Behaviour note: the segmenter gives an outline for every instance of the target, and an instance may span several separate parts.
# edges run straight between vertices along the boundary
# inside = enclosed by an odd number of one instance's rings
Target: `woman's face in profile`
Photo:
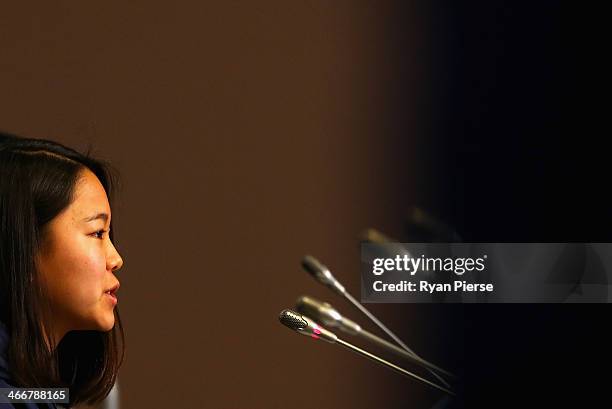
[[[74,191],[73,202],[61,213],[49,222],[44,232],[42,245],[37,264],[48,295],[51,308],[51,328],[58,343],[69,330],[87,330],[110,331],[114,325],[114,311],[116,299],[109,290],[118,288],[119,282],[113,272],[121,268],[123,261],[109,238],[109,229],[111,218],[111,210],[105,190],[99,180],[89,169],[80,172]]]

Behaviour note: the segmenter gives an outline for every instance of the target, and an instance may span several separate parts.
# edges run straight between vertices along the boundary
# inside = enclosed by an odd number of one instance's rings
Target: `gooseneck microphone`
[[[311,319],[292,310],[286,309],[279,314],[279,320],[282,324],[299,333],[315,339],[320,339],[333,344],[338,344],[356,353],[393,370],[405,376],[414,378],[444,392],[454,396],[453,392],[428,380],[410,372],[371,353],[355,346],[341,339],[335,334],[319,325]]]
[[[312,256],[306,255],[302,261],[302,267],[319,282],[328,287],[338,294],[343,296],[347,293],[345,288],[333,275],[329,269]]]
[[[416,358],[422,359],[413,351],[398,337],[390,330],[350,294],[340,282],[336,279],[328,268],[312,256],[308,255],[303,258],[302,263],[303,269],[321,283],[330,288],[335,292],[345,298],[365,315],[371,321],[387,334],[394,341],[405,350]],[[426,369],[446,386],[449,387],[449,383],[431,368]]]
[[[298,313],[288,309],[284,309],[279,316],[279,321],[284,325],[294,330],[303,335],[309,336],[315,339],[322,339],[330,343],[337,343],[338,338],[335,334],[320,326],[312,320]]]
[[[328,303],[319,301],[311,297],[303,296],[296,301],[296,310],[300,313],[327,327],[337,328],[349,334],[359,336],[392,352],[413,363],[422,367],[438,371],[450,377],[455,377],[451,373],[423,359],[411,354],[389,342],[365,330],[359,325],[353,321],[343,316],[333,307]]]

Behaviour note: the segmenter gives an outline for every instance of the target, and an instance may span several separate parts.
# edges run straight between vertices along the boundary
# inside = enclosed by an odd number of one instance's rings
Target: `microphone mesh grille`
[[[296,330],[301,329],[307,327],[308,323],[298,314],[290,310],[283,310],[280,314],[279,319],[282,324],[292,329]]]

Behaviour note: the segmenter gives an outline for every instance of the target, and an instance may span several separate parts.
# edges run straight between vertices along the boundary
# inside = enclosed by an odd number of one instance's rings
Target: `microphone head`
[[[302,260],[302,267],[309,273],[314,276],[318,276],[325,271],[329,271],[328,268],[318,261],[317,259],[310,255],[306,255]]]
[[[337,341],[337,337],[335,334],[320,326],[313,320],[296,312],[289,309],[284,309],[279,316],[279,320],[281,323],[289,328],[294,330],[303,335],[305,335],[315,339],[322,339],[333,344]]]
[[[281,323],[289,328],[297,331],[305,328],[308,326],[308,322],[303,319],[301,315],[289,309],[286,309],[280,312],[279,319]]]
[[[302,260],[301,264],[305,271],[312,275],[316,280],[329,287],[340,294],[345,294],[345,289],[332,274],[328,268],[312,256],[306,255]]]
[[[301,313],[310,317],[326,326],[337,327],[342,317],[329,303],[322,302],[311,297],[305,296],[301,296],[296,303],[296,310]]]
[[[303,296],[297,300],[296,305],[297,311],[309,317],[311,317],[317,322],[329,327],[339,328],[344,331],[353,335],[355,335],[361,332],[361,327],[354,322],[342,316],[333,306],[328,303],[320,301],[311,297]]]
[[[361,235],[362,242],[370,244],[368,253],[374,252],[377,257],[393,258],[397,255],[403,256],[405,255],[412,259],[413,257],[409,250],[403,245],[396,240],[385,235],[376,229],[368,228]],[[369,259],[369,256],[365,257]]]
[[[392,239],[385,235],[381,232],[373,228],[368,228],[360,234],[361,241],[372,243],[383,243],[396,242],[397,240]]]

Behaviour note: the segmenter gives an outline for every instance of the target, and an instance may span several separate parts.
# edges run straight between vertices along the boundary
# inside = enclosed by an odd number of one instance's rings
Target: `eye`
[[[99,230],[91,234],[91,236],[95,237],[99,239],[103,239],[105,233],[108,233],[108,230]]]

